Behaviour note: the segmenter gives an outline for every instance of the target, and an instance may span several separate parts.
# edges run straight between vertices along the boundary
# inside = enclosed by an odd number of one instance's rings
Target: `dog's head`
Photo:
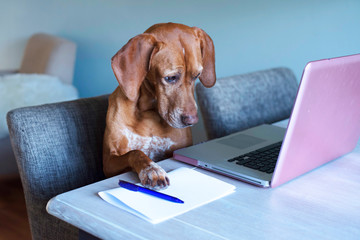
[[[177,128],[187,127],[197,123],[198,119],[197,112],[197,107],[194,96],[194,89],[195,81],[198,77],[205,87],[212,87],[215,83],[216,78],[215,71],[215,58],[213,41],[204,31],[198,28],[172,23],[158,24],[151,27],[144,33],[130,39],[128,43],[119,50],[112,59],[112,68],[122,90],[130,101],[138,101],[140,86],[144,83],[147,90],[152,93],[157,102],[158,111],[161,117],[171,126]]]

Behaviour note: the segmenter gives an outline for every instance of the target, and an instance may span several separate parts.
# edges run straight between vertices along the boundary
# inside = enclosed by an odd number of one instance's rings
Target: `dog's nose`
[[[181,115],[181,119],[182,123],[186,126],[190,126],[196,124],[198,121],[198,116],[196,115]]]

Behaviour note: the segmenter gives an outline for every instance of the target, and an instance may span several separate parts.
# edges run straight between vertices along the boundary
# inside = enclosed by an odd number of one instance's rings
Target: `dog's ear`
[[[128,41],[128,43],[121,48],[111,59],[111,66],[119,84],[123,92],[129,100],[134,101],[137,99],[139,92],[140,87],[146,75],[149,70],[149,66],[152,53],[156,45],[156,40],[154,36],[150,34],[145,33],[136,36]]]
[[[215,54],[214,45],[212,40],[206,32],[199,28],[195,27],[193,27],[193,28],[200,40],[200,45],[202,57],[203,65],[203,70],[199,78],[203,85],[208,88],[212,87],[215,83],[216,82],[215,63]]]

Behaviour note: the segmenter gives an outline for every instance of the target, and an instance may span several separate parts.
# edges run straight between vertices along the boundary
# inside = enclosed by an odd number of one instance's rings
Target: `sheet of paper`
[[[166,189],[159,192],[161,192],[178,198],[184,201],[184,204],[174,203],[139,192],[134,192],[120,187],[98,193],[101,198],[113,205],[125,210],[150,222],[155,224],[176,216],[195,208],[225,196],[235,191],[235,186],[188,168],[182,167],[168,173],[170,180],[170,186]]]

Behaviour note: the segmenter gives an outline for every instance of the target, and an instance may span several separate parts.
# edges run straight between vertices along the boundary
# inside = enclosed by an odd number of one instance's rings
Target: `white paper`
[[[179,203],[175,203],[146,194],[139,192],[130,191],[121,187],[101,192],[98,193],[100,197],[111,204],[127,211],[152,223],[156,224],[186,212],[190,210],[225,196],[235,191],[235,186],[188,168],[183,167],[172,171],[168,174],[170,181],[170,185],[167,189],[159,191],[160,192],[176,197],[184,201],[184,204]]]

